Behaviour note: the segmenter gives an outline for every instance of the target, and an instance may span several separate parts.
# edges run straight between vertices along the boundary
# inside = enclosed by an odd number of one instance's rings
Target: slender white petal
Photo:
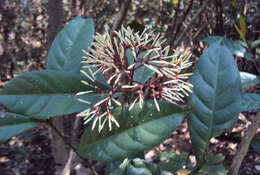
[[[91,90],[87,91],[85,91],[77,93],[76,96],[78,96],[86,94],[93,93],[93,91]]]
[[[137,97],[130,106],[129,109],[129,111],[132,109],[138,99],[138,97]]]
[[[156,98],[154,98],[154,101],[158,112],[160,112],[160,108],[158,103],[157,102]]]
[[[92,129],[93,131],[96,125],[96,123],[98,119],[98,117],[96,117],[93,122],[92,127]]]

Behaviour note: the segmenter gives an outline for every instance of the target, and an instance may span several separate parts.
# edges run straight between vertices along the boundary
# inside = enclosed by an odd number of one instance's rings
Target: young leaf
[[[250,86],[256,85],[260,83],[260,77],[250,73],[244,72],[240,72],[241,81],[242,87],[243,88]]]
[[[118,129],[115,125],[110,132],[108,126],[105,126],[101,132],[102,133],[98,133],[97,128],[92,132],[90,127],[86,129],[82,137],[78,148],[78,152],[83,156],[96,160],[107,161],[113,161],[121,159],[135,154],[143,150],[151,149],[152,148],[160,143],[165,139],[170,136],[172,132],[176,129],[182,120],[184,115],[188,113],[188,109],[183,109],[178,106],[171,103],[165,102],[158,102],[161,110],[159,113],[156,108],[153,102],[146,102],[141,110],[138,103],[129,111],[129,107],[121,107],[117,108],[113,111],[113,115],[120,125]]]
[[[203,41],[210,45],[214,44],[214,43],[218,42],[225,46],[229,49],[231,53],[237,56],[245,58],[249,60],[253,60],[251,55],[247,52],[245,48],[240,45],[240,44],[236,42],[231,40],[224,37],[218,36],[210,36],[208,37],[203,39]]]
[[[76,73],[80,73],[79,72],[81,65],[80,63],[84,54],[82,50],[88,50],[88,48],[91,44],[93,40],[94,30],[94,25],[92,19],[84,19],[80,17],[76,17],[66,25],[62,31],[58,34],[53,42],[49,51],[46,69],[49,70],[56,70]]]
[[[33,117],[45,118],[60,115],[68,114],[81,111],[88,107],[88,104],[83,103],[76,100],[75,95],[78,92],[92,90],[92,87],[82,84],[80,80],[90,81],[78,74],[56,71],[52,71],[36,71],[25,73],[13,79],[5,85],[0,93],[0,102],[4,104],[10,111],[21,114]],[[99,100],[100,96],[96,94],[88,95],[86,100],[93,102]]]
[[[241,112],[243,111],[247,111],[260,109],[260,94],[252,93],[244,93],[242,96],[242,103]]]
[[[242,35],[245,40],[246,36],[246,23],[242,15],[241,14],[239,19],[240,23],[240,27]]]
[[[23,132],[30,129],[35,127],[40,124],[40,122],[30,119],[29,117],[13,113],[4,112],[0,111],[0,142],[3,142],[11,138],[12,137],[22,133]]]
[[[199,165],[204,162],[204,156],[208,148],[209,140],[213,137],[217,136],[226,131],[231,130],[237,120],[240,109],[241,99],[241,82],[239,72],[234,61],[232,54],[227,47],[216,43],[211,45],[200,58],[196,66],[190,81],[193,85],[193,93],[189,96],[188,101],[189,105],[191,105],[193,110],[188,116],[188,125],[195,154]]]

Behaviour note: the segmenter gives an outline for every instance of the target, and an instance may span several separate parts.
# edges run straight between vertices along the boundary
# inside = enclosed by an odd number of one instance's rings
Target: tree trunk
[[[53,41],[55,37],[62,28],[63,26],[64,13],[63,6],[63,1],[61,0],[49,0],[48,3],[48,14],[49,18],[48,25],[48,31],[47,29],[48,35],[48,48],[50,48],[51,44]]]
[[[47,48],[49,49],[55,37],[62,28],[63,26],[64,13],[63,8],[63,1],[61,0],[49,0],[48,3],[48,14],[49,18],[48,25],[48,43]],[[56,165],[56,173],[54,174],[61,175],[69,155],[69,152],[62,140],[55,132],[56,131],[51,131],[51,135],[52,153],[53,154]],[[64,133],[64,118],[60,117],[58,118],[54,118],[52,121],[56,128],[62,133]]]

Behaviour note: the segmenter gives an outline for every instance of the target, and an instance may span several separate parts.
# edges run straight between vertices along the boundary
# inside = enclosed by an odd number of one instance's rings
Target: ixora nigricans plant
[[[85,54],[81,73],[91,80],[91,84],[83,80],[82,83],[92,87],[94,89],[77,93],[78,100],[84,103],[90,104],[92,102],[78,98],[83,94],[98,93],[105,98],[93,104],[87,109],[77,115],[85,118],[85,124],[93,120],[92,131],[98,123],[98,131],[100,132],[108,120],[109,130],[112,130],[112,122],[119,128],[120,125],[113,116],[111,112],[116,106],[129,105],[130,111],[136,103],[139,103],[139,108],[143,107],[144,100],[152,99],[158,112],[160,112],[160,107],[157,100],[164,100],[173,103],[184,102],[183,98],[191,93],[192,85],[186,81],[192,73],[183,73],[183,70],[188,68],[193,64],[190,60],[190,54],[180,52],[176,50],[171,56],[169,53],[169,46],[162,47],[166,40],[158,34],[155,38],[153,32],[149,32],[145,29],[142,34],[136,33],[129,27],[122,27],[120,31],[116,31],[111,38],[107,29],[103,35],[98,33],[94,36],[94,41],[89,52],[84,51]],[[107,78],[106,82],[111,88],[107,91],[99,87],[95,77],[98,72]],[[141,71],[146,73],[146,77],[138,77],[136,74]],[[120,98],[120,94],[127,94],[123,100]],[[105,92],[110,95],[104,96]]]
[[[157,171],[165,171],[173,173],[184,168],[193,174],[227,174],[225,168],[221,163],[224,157],[217,155],[208,155],[208,147],[211,139],[233,128],[241,111],[259,109],[259,94],[241,92],[241,88],[259,83],[260,77],[246,73],[239,73],[233,55],[245,53],[244,48],[234,41],[218,36],[209,37],[203,40],[210,45],[196,63],[193,73],[187,73],[192,64],[189,54],[176,51],[169,53],[169,46],[163,47],[165,41],[160,36],[146,30],[141,34],[135,33],[129,28],[123,28],[110,36],[107,29],[104,35],[98,34],[94,35],[94,25],[92,19],[85,19],[78,17],[68,23],[55,39],[49,51],[46,70],[27,72],[16,77],[7,83],[0,92],[0,101],[10,112],[0,112],[0,142],[4,142],[12,137],[43,123],[54,129],[61,137],[65,144],[69,146],[83,159],[90,159],[109,162],[132,158],[137,154],[155,147],[167,139],[186,117],[194,154],[197,162],[196,167],[189,166],[189,153],[178,155],[171,153],[162,153],[163,159],[168,156],[170,161],[152,164],[140,159],[125,160],[116,170],[115,174],[140,174],[139,167],[143,168],[153,174],[161,174]],[[79,143],[71,144],[52,123],[51,118],[73,113],[77,113],[85,119],[85,123],[92,122],[92,127],[87,126],[84,130]],[[187,106],[178,105],[184,102],[187,95]],[[117,126],[112,129],[112,124]]]

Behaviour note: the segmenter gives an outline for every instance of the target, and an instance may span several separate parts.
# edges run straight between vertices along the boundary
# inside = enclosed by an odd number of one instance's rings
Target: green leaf
[[[168,151],[160,152],[158,153],[161,161],[158,165],[161,169],[167,171],[175,173],[176,171],[181,170],[184,166],[187,167],[186,163],[187,164],[188,163],[191,168],[191,161],[190,163],[188,153],[183,153],[179,155],[178,154],[177,155],[175,151],[171,150],[172,151]],[[163,162],[166,161],[168,162]]]
[[[92,88],[81,83],[81,80],[89,81],[84,77],[78,74],[56,71],[48,71],[36,71],[25,73],[13,79],[5,85],[0,93],[0,102],[2,103],[12,112],[28,116],[41,118],[54,117],[54,116],[68,114],[81,111],[90,105],[77,101],[74,95],[78,92],[85,91],[93,89]],[[89,101],[93,102],[98,101],[101,97],[95,93],[90,95],[81,97]]]
[[[250,86],[256,85],[260,83],[260,77],[250,73],[244,72],[240,72],[241,82],[243,88]]]
[[[226,47],[216,43],[211,45],[200,58],[195,67],[195,70],[190,80],[193,85],[193,93],[189,96],[188,101],[189,105],[191,105],[193,110],[188,116],[188,125],[195,154],[199,165],[204,162],[204,155],[207,150],[209,142],[211,138],[219,135],[224,132],[229,130],[233,127],[237,120],[241,105],[241,84],[240,75],[231,52]]]
[[[144,83],[148,80],[154,75],[154,71],[153,71],[150,69],[144,66],[141,67],[135,70],[133,78],[134,80],[140,82],[140,83]]]
[[[247,52],[245,48],[240,45],[240,44],[236,42],[231,40],[224,37],[218,36],[209,36],[211,37],[204,38],[203,41],[210,45],[215,43],[217,42],[221,43],[221,44],[226,46],[230,51],[233,54],[237,56],[245,58],[249,60],[253,60],[251,55]]]
[[[162,171],[156,164],[147,163],[146,161],[138,158],[131,160],[127,160],[127,159],[119,166],[120,167],[109,174],[110,175],[172,175],[172,173]]]
[[[253,49],[259,46],[260,44],[260,39],[259,39],[257,40],[256,40],[250,43],[251,50],[252,49]]]
[[[252,93],[244,93],[242,96],[242,106],[240,111],[242,112],[243,111],[247,111],[260,109],[260,94]]]
[[[206,163],[209,165],[218,164],[222,162],[225,158],[222,154],[218,153],[219,154],[207,154],[205,157]]]
[[[260,155],[260,139],[258,138],[253,138],[253,140],[252,140],[250,145],[257,154]]]
[[[40,122],[33,120],[32,121],[29,117],[13,113],[4,112],[0,111],[0,142],[3,142],[11,138],[12,137],[22,133],[23,132],[30,129],[35,127],[40,124]]]
[[[206,167],[203,174],[206,175],[210,175],[208,174],[213,175],[227,175],[227,171],[223,165],[221,164],[217,164],[219,165],[210,165],[206,166]]]
[[[51,70],[56,70],[76,73],[80,73],[79,72],[81,66],[80,63],[84,54],[81,50],[88,50],[88,48],[91,44],[93,40],[94,30],[94,25],[92,19],[84,19],[80,17],[76,17],[67,24],[64,28],[57,36],[53,42],[49,51],[46,69]]]
[[[97,128],[92,132],[90,127],[86,129],[82,137],[78,148],[78,152],[83,156],[96,160],[107,161],[113,161],[121,159],[135,154],[143,150],[151,149],[152,148],[160,143],[165,139],[170,136],[172,132],[176,129],[182,120],[184,115],[188,113],[188,109],[183,109],[176,105],[166,102],[158,102],[160,107],[161,112],[158,112],[153,102],[146,102],[141,110],[138,103],[129,111],[128,107],[121,107],[117,108],[113,111],[113,115],[120,125],[120,129],[114,126],[111,132],[106,124],[101,133],[98,133]]]

